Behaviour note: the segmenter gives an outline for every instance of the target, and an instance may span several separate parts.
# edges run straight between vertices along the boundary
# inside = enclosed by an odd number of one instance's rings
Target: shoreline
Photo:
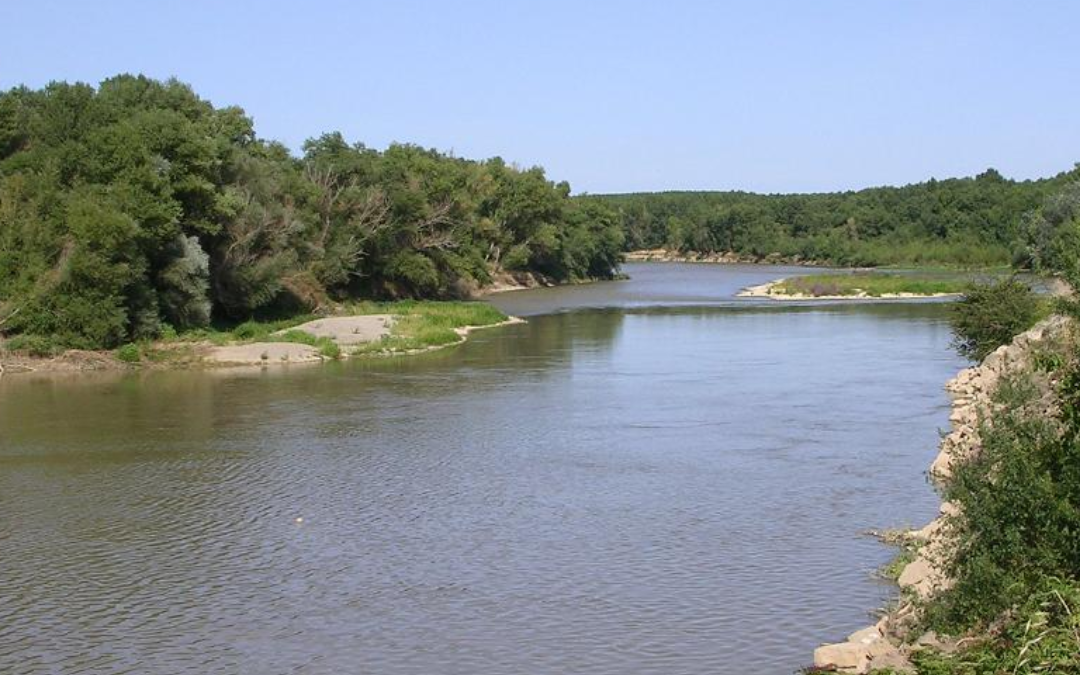
[[[557,281],[535,272],[502,272],[494,276],[492,282],[473,291],[471,297],[475,300],[482,300],[489,296],[518,291],[585,285],[608,281],[617,281],[629,279],[627,275],[619,271],[610,278],[600,277],[593,277],[563,281]]]
[[[116,350],[67,350],[53,357],[38,357],[14,354],[0,355],[0,376],[71,374],[112,372],[145,372],[169,370],[188,370],[217,371],[231,369],[261,369],[318,364],[329,362],[417,355],[460,345],[466,342],[470,334],[476,331],[526,323],[523,318],[512,316],[493,324],[469,325],[453,328],[458,337],[456,341],[410,349],[388,349],[373,351],[349,351],[348,347],[362,347],[391,337],[390,328],[393,322],[389,315],[353,315],[326,317],[285,329],[276,334],[303,330],[304,326],[335,321],[375,320],[384,323],[383,330],[364,333],[323,331],[321,336],[329,339],[341,349],[335,358],[322,354],[319,349],[309,344],[285,341],[255,342],[219,345],[206,341],[156,343],[151,346],[170,356],[159,360],[145,359],[138,362],[126,362],[116,356]]]
[[[680,252],[662,249],[643,249],[625,252],[624,257],[625,262],[663,262],[705,264],[787,265],[814,267],[831,267],[828,263],[820,261],[803,259],[797,256],[787,256],[777,253],[772,253],[762,256],[758,256],[733,252]]]

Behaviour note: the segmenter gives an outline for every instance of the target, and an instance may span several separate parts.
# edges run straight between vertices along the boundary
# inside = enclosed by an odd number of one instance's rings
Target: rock
[[[853,643],[865,645],[869,645],[882,639],[882,634],[875,625],[857,631],[848,636],[847,641]]]
[[[924,555],[921,550],[919,555],[903,569],[897,583],[903,588],[912,590],[921,598],[927,598],[936,591],[947,586],[947,581],[943,576]]]
[[[927,648],[946,654],[951,654],[956,652],[958,648],[958,641],[941,636],[933,631],[928,631],[920,636],[915,643],[916,647]]]
[[[867,672],[870,662],[868,651],[865,645],[848,642],[821,646],[814,651],[814,666],[820,668],[826,668],[833,667],[843,672],[863,674]]]
[[[898,647],[885,640],[881,640],[871,648],[869,668],[873,670],[890,668],[896,671],[914,673],[915,669],[909,660]]]

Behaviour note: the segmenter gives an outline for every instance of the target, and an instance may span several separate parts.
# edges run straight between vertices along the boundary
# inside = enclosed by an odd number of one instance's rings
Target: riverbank
[[[816,274],[784,278],[745,288],[738,293],[738,297],[767,298],[777,300],[838,300],[861,299],[911,299],[959,297],[972,280],[962,277],[940,278],[928,278],[918,275],[905,275],[876,272],[855,271],[847,274]]]
[[[893,564],[901,594],[898,603],[874,625],[852,633],[844,642],[825,645],[814,651],[814,667],[851,673],[864,673],[884,669],[914,673],[912,662],[925,653],[955,654],[964,644],[978,644],[987,640],[994,628],[983,628],[983,634],[947,638],[925,628],[924,616],[938,595],[955,585],[944,569],[949,553],[955,546],[955,519],[961,514],[957,503],[946,501],[941,504],[939,516],[921,529],[893,534],[890,539],[902,548],[900,564]],[[1045,364],[1065,358],[1074,321],[1056,314],[1044,320],[987,356],[980,364],[963,370],[945,384],[945,388],[951,398],[950,431],[941,440],[938,454],[928,469],[929,479],[940,488],[951,479],[959,466],[977,457],[982,451],[982,436],[994,416],[1002,413],[1002,405],[996,396],[1002,383],[1024,377],[1039,393],[1035,408],[1026,413],[1046,417],[1056,405],[1054,398],[1056,371]]]
[[[604,281],[621,281],[630,278],[625,273],[617,272],[609,277],[594,277],[578,278],[560,281],[536,272],[520,271],[502,271],[491,274],[491,281],[487,284],[478,288],[470,293],[470,297],[477,299],[483,299],[490,296],[510,292],[543,288],[549,288],[586,285]]]
[[[338,314],[319,317],[302,316],[273,322],[247,322],[226,330],[202,329],[151,342],[133,343],[111,351],[67,350],[55,353],[36,353],[28,348],[5,351],[0,344],[0,374],[178,368],[210,368],[244,366],[264,367],[316,363],[341,359],[414,354],[464,343],[471,331],[520,323],[522,319],[508,316],[487,303],[402,301],[387,303],[358,303],[337,308]]]
[[[752,264],[775,265],[793,265],[819,267],[828,266],[826,262],[804,259],[798,256],[786,256],[776,253],[758,256],[733,252],[710,252],[676,251],[665,249],[643,249],[624,253],[625,262],[668,262],[718,264]]]

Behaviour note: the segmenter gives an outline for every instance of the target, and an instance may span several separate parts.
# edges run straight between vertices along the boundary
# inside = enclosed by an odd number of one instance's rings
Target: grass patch
[[[918,548],[915,544],[903,544],[897,554],[892,560],[881,567],[878,571],[878,575],[882,578],[897,583],[905,567],[916,560]]]
[[[405,352],[457,343],[462,339],[457,331],[462,328],[494,325],[507,320],[507,316],[492,306],[481,302],[454,302],[407,301],[395,303],[363,303],[357,307],[349,307],[352,314],[389,314],[395,317],[390,335],[380,340],[359,346],[353,353],[370,355]]]
[[[954,276],[927,277],[923,275],[876,272],[856,272],[848,274],[818,274],[788,278],[776,284],[772,290],[787,295],[799,295],[811,297],[839,296],[846,297],[877,297],[896,294],[909,294],[930,296],[941,294],[962,294],[970,283],[970,277]]]
[[[286,330],[319,317],[304,314],[284,319],[269,321],[260,321],[250,320],[234,326],[217,326],[190,330],[179,334],[174,333],[164,336],[160,341],[165,343],[178,342],[208,342],[217,346],[239,343],[262,342],[297,342],[314,345],[315,337],[308,334],[295,335],[303,331]],[[288,331],[282,335],[273,335],[281,331]]]

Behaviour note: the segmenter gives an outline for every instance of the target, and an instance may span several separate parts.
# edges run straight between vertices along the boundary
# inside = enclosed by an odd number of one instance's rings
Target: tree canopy
[[[934,180],[902,187],[880,187],[842,193],[767,195],[742,192],[675,192],[585,196],[589,200],[617,209],[626,234],[628,250],[663,248],[686,252],[732,252],[761,258],[773,253],[791,259],[811,260],[841,265],[942,264],[977,266],[1005,264],[1025,256],[1022,240],[1024,217],[1050,196],[1080,178],[1080,168],[1048,179],[1029,181],[1007,180],[992,168],[973,178]],[[1072,198],[1065,196],[1058,211],[1067,212]]]
[[[238,107],[216,108],[183,83],[122,74],[93,86],[55,82],[37,91],[22,87],[0,93],[0,331],[51,336],[70,347],[106,347],[158,335],[167,325],[177,329],[297,308],[312,309],[341,298],[450,298],[466,296],[501,270],[536,272],[557,281],[614,275],[624,240],[616,214],[603,204],[572,201],[568,184],[551,182],[540,168],[519,169],[501,160],[472,161],[411,145],[392,145],[383,152],[347,142],[339,132],[308,140],[298,158],[280,144],[258,138],[250,118]]]

